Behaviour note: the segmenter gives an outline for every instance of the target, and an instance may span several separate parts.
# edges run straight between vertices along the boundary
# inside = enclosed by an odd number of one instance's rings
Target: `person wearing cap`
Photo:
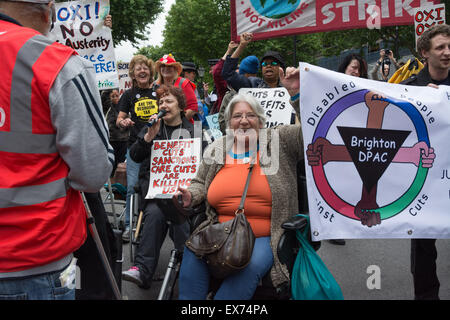
[[[197,99],[195,95],[195,85],[189,80],[180,76],[183,69],[181,64],[175,60],[175,58],[170,54],[166,54],[156,62],[156,72],[158,73],[158,77],[154,84],[155,90],[163,84],[168,85],[173,85],[182,89],[185,95],[186,101],[186,107],[184,111],[184,116],[194,124],[193,117],[198,111]]]
[[[183,70],[181,74],[181,76],[189,80],[194,83],[195,83],[195,78],[197,75],[197,67],[195,63],[191,62],[183,62],[182,65]]]
[[[195,84],[195,79],[197,75],[197,66],[192,62],[183,62],[182,65],[182,70],[181,76],[190,81],[194,89],[194,92],[196,96],[198,103],[201,99],[196,85]]]
[[[243,33],[240,37],[240,43],[232,54],[225,59],[222,76],[232,88],[238,92],[240,88],[274,88],[282,86],[279,78],[279,68],[285,69],[285,65],[284,60],[280,53],[273,51],[267,51],[263,56],[260,61],[254,56],[247,57],[241,61],[239,68],[239,75],[235,72],[238,62],[238,58],[253,38],[253,33]],[[262,79],[256,77],[257,71],[261,65]]]
[[[285,67],[285,63],[283,58],[280,53],[275,51],[270,50],[265,53],[261,59],[261,65],[263,80],[263,85],[267,85],[269,87],[273,88],[282,86],[280,82],[280,73],[279,75],[280,66],[284,71]]]
[[[109,177],[114,161],[113,149],[108,142],[108,129],[102,113],[100,95],[97,89],[94,67],[71,48],[45,38],[55,20],[54,1],[43,0],[11,1],[0,0],[0,67],[3,79],[0,95],[0,185],[0,297],[8,299],[75,299],[75,266],[72,254],[86,241],[86,212],[80,192],[97,192]]]
[[[280,68],[284,70],[285,66],[284,60],[279,52],[273,51],[267,51],[263,56],[261,60],[261,66],[263,78],[261,79],[255,76],[259,65],[258,59],[254,56],[247,57],[241,61],[239,68],[239,73],[236,72],[238,58],[253,38],[253,33],[243,33],[240,37],[240,43],[231,55],[228,55],[225,60],[222,72],[222,76],[227,83],[236,93],[242,88],[272,88],[281,87],[280,78]],[[232,97],[233,91],[226,94],[223,99],[221,107],[219,109],[219,122],[221,130],[224,132],[225,128],[224,108],[228,103]]]
[[[194,89],[194,92],[196,96],[198,108],[198,112],[195,116],[198,118],[195,120],[200,120],[203,126],[208,126],[206,118],[209,112],[208,107],[201,98],[197,87],[195,83],[195,79],[197,75],[197,66],[192,62],[183,62],[182,65],[183,69],[182,76],[190,81]]]

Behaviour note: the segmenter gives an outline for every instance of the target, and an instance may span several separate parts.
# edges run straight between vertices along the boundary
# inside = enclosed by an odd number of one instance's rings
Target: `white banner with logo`
[[[449,148],[450,124],[450,86],[441,86],[437,89],[429,87],[415,87],[357,78],[300,62],[300,104],[311,227],[313,239],[404,238],[450,238],[450,157]]]
[[[99,90],[118,88],[119,84],[116,62],[111,31],[109,27],[104,26],[104,19],[109,13],[110,7],[109,0],[79,0],[57,3],[55,4],[56,10],[56,23],[49,35],[50,38],[70,47],[77,51],[80,56],[85,58],[93,64],[96,75]]]

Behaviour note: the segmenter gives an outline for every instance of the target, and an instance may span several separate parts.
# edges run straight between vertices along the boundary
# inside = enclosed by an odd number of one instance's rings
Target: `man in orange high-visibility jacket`
[[[54,2],[47,0],[22,0],[8,1],[0,0],[0,69],[2,73],[0,92],[0,297],[15,299],[74,299],[74,293],[72,255],[86,240],[86,214],[80,191],[97,192],[109,176],[114,159],[112,149],[108,142],[108,131],[101,109],[101,102],[95,81],[93,67],[70,48],[48,40],[44,35],[49,31],[55,17]]]

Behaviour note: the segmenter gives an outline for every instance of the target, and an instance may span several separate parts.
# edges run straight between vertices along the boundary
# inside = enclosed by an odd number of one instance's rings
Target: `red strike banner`
[[[318,0],[231,0],[231,32],[232,40],[237,41],[240,34],[251,31],[254,35],[253,39],[258,40],[276,37],[306,33],[324,32],[328,31],[359,28],[366,28],[370,29],[398,25],[414,25],[414,9],[439,4],[441,1],[425,0],[346,0],[340,1]]]

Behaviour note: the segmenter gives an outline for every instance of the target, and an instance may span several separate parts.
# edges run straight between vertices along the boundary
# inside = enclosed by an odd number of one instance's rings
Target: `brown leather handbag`
[[[244,213],[244,204],[253,168],[253,163],[249,168],[249,172],[241,201],[239,207],[235,213],[235,218],[226,222],[211,224],[194,232],[186,242],[186,245],[197,257],[202,258],[207,262],[210,273],[215,278],[222,279],[246,267],[250,261],[254,245],[255,237],[252,229]]]

